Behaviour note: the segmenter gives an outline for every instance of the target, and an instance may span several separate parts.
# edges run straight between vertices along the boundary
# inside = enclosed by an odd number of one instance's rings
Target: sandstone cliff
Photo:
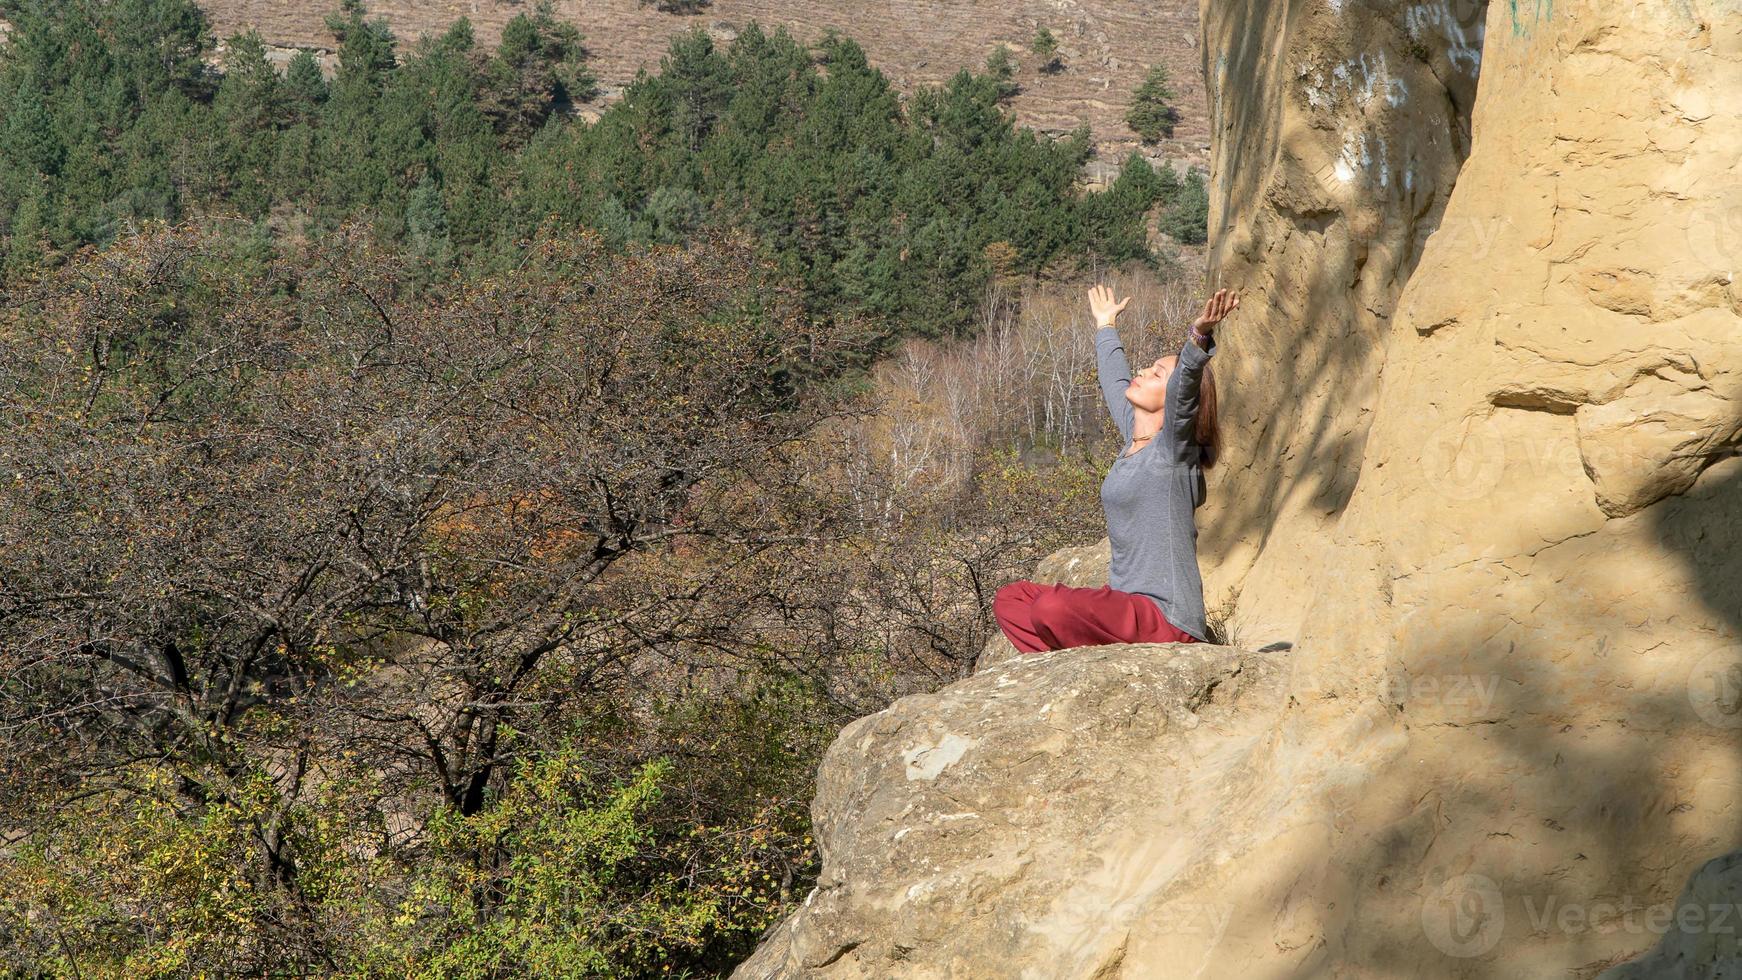
[[[1200,518],[1206,584],[1234,647],[1096,647],[1019,659],[993,645],[976,677],[854,724],[829,750],[816,807],[824,879],[738,977],[1732,977],[1741,975],[1742,711],[1742,462],[1738,462],[1742,221],[1742,7],[1706,0],[1640,6],[1609,0],[1504,3],[1205,0],[1202,17],[1216,146],[1213,274],[1248,298],[1222,335],[1230,446]],[[1104,545],[1055,556],[1035,577],[1104,583]]]

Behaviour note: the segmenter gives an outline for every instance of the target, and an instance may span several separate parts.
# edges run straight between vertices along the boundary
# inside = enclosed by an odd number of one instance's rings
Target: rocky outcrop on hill
[[[1640,6],[1611,0],[1479,4],[1299,0],[1271,5],[1205,0],[1204,17],[1216,146],[1213,274],[1248,298],[1222,335],[1228,448],[1200,518],[1206,585],[1235,647],[1088,647],[1028,658],[990,647],[977,676],[855,724],[830,751],[815,812],[824,846],[824,880],[739,977],[1683,977],[1738,976],[1741,897],[1734,853],[1742,846],[1742,461],[1737,460],[1742,246],[1742,7],[1719,1]],[[1054,557],[1047,575],[1096,576],[1092,549]],[[1041,710],[1071,690],[1070,722],[1049,728]],[[1034,817],[1041,798],[1073,815]]]

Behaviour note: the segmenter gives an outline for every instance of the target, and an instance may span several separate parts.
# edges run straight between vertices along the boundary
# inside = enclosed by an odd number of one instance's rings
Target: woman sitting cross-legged
[[[1197,556],[1194,511],[1205,499],[1203,470],[1214,465],[1219,450],[1214,379],[1208,364],[1216,349],[1213,330],[1239,303],[1229,290],[1219,290],[1207,302],[1179,354],[1161,357],[1132,376],[1114,322],[1131,298],[1116,303],[1111,289],[1099,284],[1088,292],[1097,327],[1096,344],[1100,386],[1124,445],[1100,488],[1111,548],[1108,586],[1084,588],[1019,580],[999,588],[992,603],[995,620],[1020,652],[1038,652],[1076,646],[1146,642],[1194,642],[1208,639]]]

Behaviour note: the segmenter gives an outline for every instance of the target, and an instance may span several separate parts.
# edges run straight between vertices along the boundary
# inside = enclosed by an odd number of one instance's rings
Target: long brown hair
[[[1200,386],[1200,404],[1194,427],[1194,439],[1202,448],[1200,466],[1206,470],[1214,466],[1219,456],[1220,446],[1220,436],[1217,415],[1217,392],[1211,365],[1205,363]]]

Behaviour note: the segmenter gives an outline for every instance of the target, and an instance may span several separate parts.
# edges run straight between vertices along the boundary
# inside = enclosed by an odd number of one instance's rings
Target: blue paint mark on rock
[[[1508,0],[1512,32],[1515,37],[1525,37],[1530,35],[1537,25],[1552,18],[1553,0]]]

